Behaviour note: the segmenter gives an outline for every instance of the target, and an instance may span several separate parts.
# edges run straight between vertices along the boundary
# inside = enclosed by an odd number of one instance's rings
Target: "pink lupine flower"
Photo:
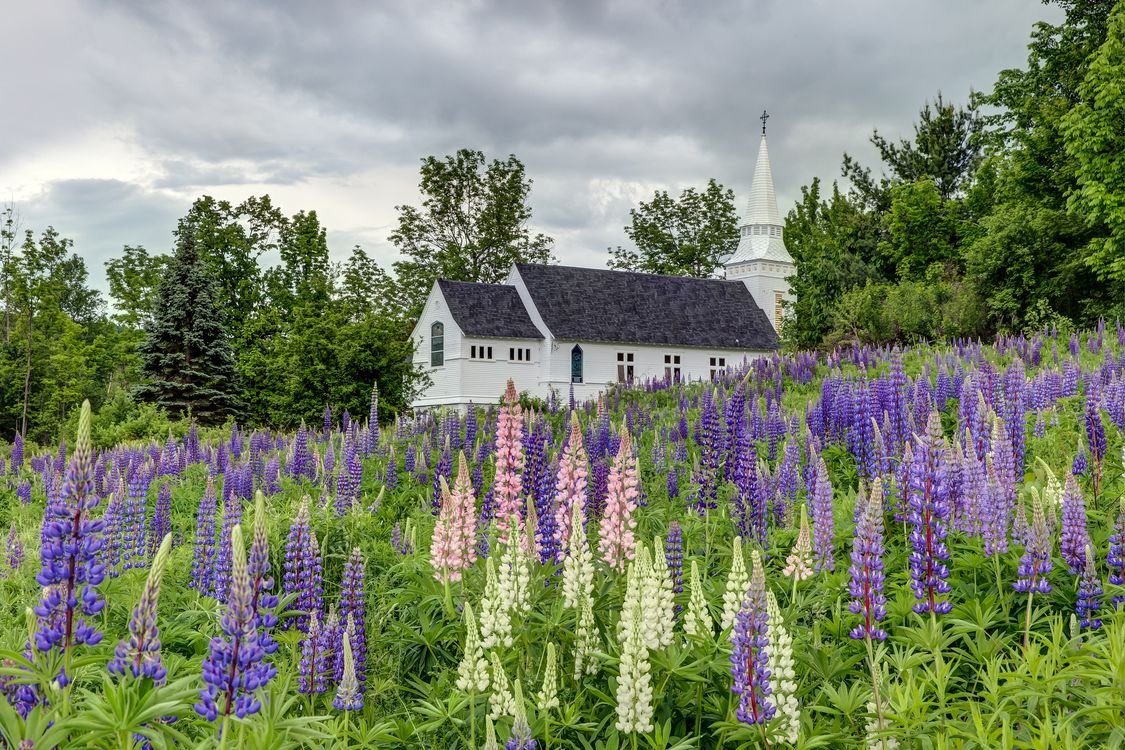
[[[439,479],[442,496],[442,506],[433,534],[431,546],[431,562],[435,571],[435,578],[442,583],[460,580],[463,571],[471,567],[476,558],[476,512],[475,501],[463,450],[458,457],[458,474],[451,492],[443,476]]]
[[[625,571],[627,561],[634,558],[636,519],[632,516],[637,506],[638,488],[637,468],[631,457],[631,439],[627,430],[623,427],[619,448],[610,470],[607,485],[607,497],[605,510],[601,523],[601,534],[599,542],[599,550],[602,558],[610,568],[621,574]]]
[[[571,412],[570,432],[559,464],[556,489],[555,532],[557,554],[556,559],[560,563],[565,557],[570,534],[573,509],[577,504],[580,517],[584,519],[587,496],[587,479],[588,475],[587,456],[577,415]]]
[[[496,522],[500,532],[500,541],[506,543],[509,521],[513,515],[522,520],[522,478],[524,466],[523,432],[524,426],[522,411],[513,380],[509,379],[497,423],[495,480],[493,494],[496,504]]]

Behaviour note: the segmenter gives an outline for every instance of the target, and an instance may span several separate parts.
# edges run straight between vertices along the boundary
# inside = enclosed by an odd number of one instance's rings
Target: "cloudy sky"
[[[868,137],[874,127],[889,136],[907,136],[920,105],[939,91],[962,103],[971,89],[989,89],[1002,68],[1024,65],[1031,24],[1061,15],[1035,0],[619,0],[470,0],[465,2],[252,0],[183,2],[159,0],[13,0],[0,6],[0,65],[5,72],[0,104],[0,200],[14,203],[25,229],[55,225],[87,260],[95,284],[103,284],[103,262],[131,243],[166,252],[176,220],[203,193],[236,201],[267,192],[286,213],[315,208],[327,226],[333,254],[341,260],[356,242],[387,263],[396,256],[387,239],[399,204],[416,202],[419,158],[472,146],[491,156],[518,155],[533,179],[534,228],[552,235],[562,262],[603,266],[608,246],[622,244],[629,208],[659,189],[680,190],[714,177],[744,197],[749,186],[763,108],[769,108],[770,153],[782,214],[814,176],[835,180],[844,150],[873,163]]]

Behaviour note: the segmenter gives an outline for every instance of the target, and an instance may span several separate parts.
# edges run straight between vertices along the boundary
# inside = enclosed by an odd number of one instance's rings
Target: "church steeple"
[[[740,235],[738,247],[725,264],[727,278],[745,281],[758,305],[767,315],[776,328],[780,328],[782,306],[780,301],[790,298],[787,278],[794,272],[794,261],[784,244],[784,222],[778,210],[766,138],[766,121],[770,116],[763,110],[759,148],[749,195],[740,227]]]

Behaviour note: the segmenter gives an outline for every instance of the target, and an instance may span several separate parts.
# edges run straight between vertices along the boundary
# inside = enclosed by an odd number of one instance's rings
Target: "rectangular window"
[[[531,349],[529,348],[524,350],[525,352],[525,361],[530,362],[531,360]]]
[[[634,375],[634,353],[630,352],[617,352],[617,358],[618,366],[617,370],[618,378],[618,382],[624,383],[633,381]]]
[[[477,357],[477,346],[473,345],[472,347],[471,345],[471,359],[476,359]]]
[[[510,347],[509,352],[509,360],[511,361],[515,361],[515,349]]]
[[[782,326],[783,312],[783,296],[782,292],[775,292],[774,328],[780,332]]]
[[[492,347],[488,345],[487,350],[487,359],[491,360],[493,357]]]
[[[710,378],[712,381],[716,381],[721,371],[726,368],[725,357],[710,357]]]

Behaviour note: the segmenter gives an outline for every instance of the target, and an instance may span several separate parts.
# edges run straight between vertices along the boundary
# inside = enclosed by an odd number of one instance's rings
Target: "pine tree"
[[[135,389],[137,399],[154,402],[178,417],[189,412],[200,424],[215,424],[238,412],[237,379],[233,354],[217,303],[219,287],[197,248],[194,237],[186,233],[181,235],[179,245],[160,284],[152,320],[146,327],[146,338],[139,348],[142,372],[147,382]]]

